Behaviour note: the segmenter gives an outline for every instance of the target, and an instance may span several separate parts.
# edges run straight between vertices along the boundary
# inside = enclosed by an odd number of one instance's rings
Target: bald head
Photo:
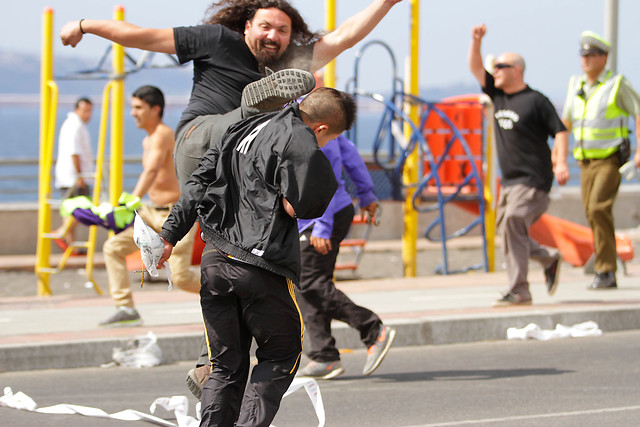
[[[521,55],[511,52],[503,53],[495,60],[493,73],[495,81],[495,87],[502,90],[507,93],[515,93],[525,88],[524,78],[525,62]]]

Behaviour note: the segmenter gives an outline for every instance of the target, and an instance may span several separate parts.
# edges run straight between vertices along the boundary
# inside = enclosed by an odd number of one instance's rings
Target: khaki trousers
[[[594,159],[580,161],[581,175],[581,190],[583,204],[587,220],[593,232],[593,238],[595,257],[595,272],[615,272],[617,257],[614,222],[612,210],[621,180],[621,176],[618,170],[619,162],[617,154],[605,159]]]
[[[556,255],[540,245],[529,236],[529,230],[532,224],[538,220],[547,209],[550,202],[548,192],[520,184],[502,187],[497,209],[497,225],[503,239],[503,252],[507,270],[510,289],[510,293],[519,295],[526,299],[531,299],[528,278],[528,266],[529,258],[538,261],[546,268],[556,259]]]
[[[105,242],[103,249],[110,293],[117,306],[134,307],[129,274],[126,264],[126,256],[139,250],[133,240],[133,227],[130,227],[120,233],[113,236]],[[169,260],[172,282],[181,289],[189,292],[200,293],[200,274],[199,269],[195,271],[190,269],[194,237],[196,227],[193,227],[189,233],[180,241],[176,245]],[[161,229],[171,210],[153,208],[142,204],[138,212],[145,223],[159,233]]]

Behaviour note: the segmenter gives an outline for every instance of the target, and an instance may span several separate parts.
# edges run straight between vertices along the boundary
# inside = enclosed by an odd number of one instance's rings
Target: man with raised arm
[[[543,265],[547,292],[552,296],[557,287],[561,260],[560,253],[551,251],[541,246],[529,236],[529,228],[546,211],[550,201],[549,194],[554,177],[561,186],[568,181],[569,173],[566,161],[568,146],[568,133],[551,102],[541,93],[530,88],[524,81],[525,62],[521,56],[515,53],[504,53],[496,58],[492,74],[484,69],[481,53],[481,43],[486,31],[485,25],[473,26],[468,58],[470,70],[481,86],[483,91],[493,100],[496,126],[496,139],[498,159],[502,174],[501,189],[497,210],[497,224],[502,233],[503,251],[509,282],[509,289],[493,306],[526,305],[532,302],[528,279],[528,263],[530,257]],[[549,137],[555,137],[556,162],[552,165],[551,152],[547,142]]]
[[[208,145],[208,141],[222,136],[229,125],[260,110],[273,110],[313,89],[315,81],[311,73],[320,69],[345,50],[353,46],[369,34],[394,5],[403,0],[373,0],[366,8],[344,21],[336,30],[324,35],[311,32],[297,10],[287,0],[222,0],[210,4],[204,25],[162,29],[142,28],[123,21],[83,19],[69,22],[62,28],[60,35],[63,44],[75,47],[86,33],[97,35],[125,46],[177,55],[181,63],[193,61],[194,72],[193,85],[189,103],[176,130],[177,137],[175,159],[179,183],[183,185],[197,166]],[[271,71],[266,68],[277,72],[263,77]]]

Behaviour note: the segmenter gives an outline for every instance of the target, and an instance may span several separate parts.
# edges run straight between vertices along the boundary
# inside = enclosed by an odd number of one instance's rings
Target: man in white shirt
[[[91,179],[87,177],[94,172],[94,162],[87,123],[91,120],[92,110],[92,102],[87,98],[80,98],[75,105],[74,111],[68,113],[67,117],[60,129],[57,160],[55,168],[55,187],[60,190],[63,198],[67,198],[82,195],[89,196]],[[63,239],[56,240],[62,248],[75,240],[75,227],[77,223],[69,216],[70,226],[65,222],[58,231],[62,234],[67,227],[70,227]]]

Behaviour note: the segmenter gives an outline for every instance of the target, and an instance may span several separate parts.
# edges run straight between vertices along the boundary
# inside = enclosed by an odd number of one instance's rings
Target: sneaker
[[[593,282],[586,288],[592,290],[607,289],[613,289],[617,288],[617,284],[614,272],[596,272]]]
[[[298,376],[312,377],[326,380],[334,378],[345,372],[341,365],[341,360],[336,360],[338,361],[322,362],[310,361],[305,367],[298,371]]]
[[[285,69],[273,73],[257,81],[250,83],[243,89],[242,96],[242,104],[247,107],[257,109],[263,111],[269,111],[277,109],[281,107],[288,102],[297,99],[311,91],[315,86],[315,80],[314,75],[304,70],[292,69]]]
[[[99,326],[106,327],[115,327],[134,326],[138,326],[142,324],[142,320],[139,314],[135,309],[131,309],[124,307],[119,307],[115,313],[111,316],[105,320],[99,323]]]
[[[494,302],[493,307],[503,307],[519,305],[531,305],[532,303],[531,298],[525,299],[521,296],[516,294],[507,293],[500,299]]]
[[[557,258],[553,261],[551,265],[545,268],[544,272],[548,295],[552,296],[555,292],[558,286],[559,274],[562,258],[560,253],[558,253]]]
[[[194,368],[189,371],[186,379],[187,385],[192,394],[200,401],[202,394],[202,390],[209,377],[211,370],[209,365],[202,365],[202,366]]]
[[[375,371],[385,357],[395,338],[396,330],[386,326],[382,325],[375,344],[369,347],[368,354],[363,370],[363,375],[369,375]]]

